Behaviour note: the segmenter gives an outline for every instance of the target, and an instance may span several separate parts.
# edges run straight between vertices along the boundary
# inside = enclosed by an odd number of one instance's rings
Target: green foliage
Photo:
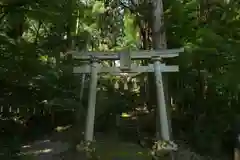
[[[236,45],[238,42],[238,32],[231,32],[236,29],[231,23],[236,23],[235,19],[240,15],[236,12],[237,8],[234,3],[224,4],[216,2],[211,4],[207,7],[200,6],[207,12],[207,17],[204,21],[199,17],[200,11],[195,8],[201,4],[191,1],[183,2],[168,2],[169,8],[166,13],[167,36],[170,47],[174,47],[184,45],[187,51],[179,58],[179,64],[182,69],[179,74],[173,76],[174,79],[179,79],[171,84],[177,87],[173,88],[176,93],[176,99],[179,99],[178,104],[182,109],[174,113],[178,116],[177,119],[181,119],[178,114],[188,116],[184,118],[187,123],[190,119],[194,119],[186,130],[189,130],[189,141],[194,143],[194,146],[206,153],[207,150],[213,153],[218,153],[222,149],[229,147],[222,143],[222,142],[229,138],[228,132],[232,123],[235,113],[239,113],[238,104],[239,86],[239,77],[235,71],[238,67],[238,53],[239,49]],[[195,133],[190,133],[193,129]],[[175,85],[180,83],[180,85]]]
[[[119,50],[129,48],[135,50],[142,47],[143,35],[151,42],[150,32],[152,23],[151,12],[149,1],[144,0],[137,3],[133,1],[102,1],[58,0],[46,1],[14,0],[8,1],[1,1],[0,26],[0,67],[1,105],[6,109],[10,107],[23,109],[35,107],[41,108],[42,102],[49,102],[49,107],[53,103],[65,107],[74,108],[78,105],[80,85],[78,77],[71,74],[71,66],[64,55],[66,51],[76,47],[80,50]],[[222,1],[203,4],[198,1],[189,0],[181,1],[171,0],[164,2],[165,12],[165,26],[169,48],[184,47],[186,51],[176,60],[180,67],[180,72],[170,75],[169,87],[177,106],[173,113],[173,127],[178,128],[175,133],[177,138],[183,137],[190,142],[193,147],[205,153],[210,152],[216,154],[220,153],[225,144],[221,141],[227,141],[227,132],[231,130],[231,125],[234,115],[240,112],[239,107],[240,80],[239,69],[240,34],[239,30],[240,20],[239,4],[236,0],[226,3]],[[131,97],[132,93],[126,93],[126,99],[120,98],[123,91],[113,91],[112,84],[101,79],[101,87],[107,86],[108,92],[101,91],[99,95],[97,117],[103,117],[113,112],[117,113],[129,107],[134,106]],[[101,101],[108,96],[109,102]],[[84,100],[85,102],[88,95],[85,91]],[[116,107],[110,109],[111,105]]]
[[[123,46],[135,49],[138,47],[137,44],[139,42],[138,33],[137,27],[136,27],[134,22],[135,20],[134,14],[133,16],[128,9],[125,9],[124,12],[124,20],[123,18],[124,24],[124,35],[125,33],[124,39],[123,39],[125,43],[124,42]]]

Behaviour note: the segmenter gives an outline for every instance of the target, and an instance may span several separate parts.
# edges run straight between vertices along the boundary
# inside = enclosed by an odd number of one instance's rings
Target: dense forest
[[[79,128],[79,121],[83,120],[86,113],[89,79],[87,74],[83,98],[80,97],[81,75],[72,74],[73,61],[67,52],[73,50],[90,51],[151,50],[155,47],[152,41],[153,10],[151,1],[145,0],[53,0],[49,1],[39,0],[0,0],[0,72],[1,140],[2,146],[11,146],[21,141],[23,137],[37,131],[35,124],[30,124],[29,119],[33,120],[33,115],[39,114],[41,118],[38,117],[37,127],[46,128],[50,125],[54,112],[54,126],[64,123],[76,123]],[[179,48],[184,47],[185,51],[173,62],[179,65],[179,72],[168,74],[167,79],[168,96],[171,101],[169,106],[173,139],[188,146],[192,151],[206,156],[221,157],[232,152],[232,143],[233,123],[236,115],[240,113],[239,103],[240,89],[240,77],[238,77],[240,58],[240,6],[239,1],[227,0],[164,0],[164,24],[161,29],[165,36],[165,44],[161,44],[163,48]],[[156,103],[154,86],[149,86],[147,90],[142,89],[140,95],[131,89],[125,90],[120,87],[117,91],[115,82],[124,79],[111,76],[100,76],[99,85],[100,90],[97,95],[96,120],[95,130],[111,130],[111,114],[117,114],[144,104],[149,108],[153,108]],[[149,84],[142,76],[137,76],[138,86]],[[149,119],[142,123],[149,126]],[[29,131],[25,131],[28,126],[34,127]],[[105,62],[111,65],[116,65],[110,62]],[[149,77],[147,81],[152,81]]]

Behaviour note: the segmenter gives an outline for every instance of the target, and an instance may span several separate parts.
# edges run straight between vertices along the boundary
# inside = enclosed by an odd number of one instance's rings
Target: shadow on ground
[[[84,160],[84,156],[73,149],[72,136],[76,131],[70,127],[68,130],[61,132],[55,132],[50,135],[44,137],[40,139],[21,145],[19,151],[16,156],[12,156],[11,160],[12,159],[31,160]],[[146,160],[151,159],[149,155],[147,150],[142,148],[138,145],[131,142],[123,142],[116,137],[118,136],[101,133],[97,133],[96,136],[97,141],[96,143],[97,155],[99,155],[101,160]]]

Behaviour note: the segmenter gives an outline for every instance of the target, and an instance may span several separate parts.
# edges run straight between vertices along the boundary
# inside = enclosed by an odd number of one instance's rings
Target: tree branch
[[[132,13],[134,13],[136,9],[135,10],[136,7],[135,6],[133,7],[128,6],[125,4],[120,0],[120,5],[121,5],[125,8],[129,9],[131,12]]]
[[[36,36],[34,42],[35,46],[37,44],[37,40],[39,35],[39,33],[42,23],[42,21],[40,19],[38,26],[37,33],[36,31]]]

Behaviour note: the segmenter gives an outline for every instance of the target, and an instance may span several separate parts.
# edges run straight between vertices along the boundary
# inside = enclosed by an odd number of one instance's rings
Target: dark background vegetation
[[[81,78],[72,74],[72,61],[67,59],[64,53],[76,47],[80,50],[99,50],[103,51],[124,49],[129,48],[133,50],[140,49],[151,49],[151,27],[152,21],[150,17],[152,11],[148,1],[140,0],[138,4],[134,4],[133,1],[125,1],[103,0],[86,2],[78,0],[53,0],[49,1],[39,0],[1,0],[0,5],[0,95],[1,117],[0,125],[1,129],[0,143],[4,146],[15,146],[25,139],[29,139],[41,131],[49,132],[58,125],[74,124],[78,126],[83,126],[84,116],[86,111],[88,79],[86,81],[85,90],[82,103],[79,99]],[[171,114],[174,139],[187,141],[193,150],[202,154],[218,156],[231,151],[232,144],[232,125],[235,117],[240,111],[239,105],[240,83],[239,71],[240,53],[240,21],[239,2],[230,0],[227,2],[223,1],[187,0],[179,1],[164,1],[165,13],[165,24],[168,48],[185,47],[185,52],[175,61],[180,67],[179,73],[169,74],[168,81],[169,94],[174,103],[171,107]],[[100,79],[99,86],[106,89],[98,92],[98,97],[96,119],[97,119],[96,130],[106,130],[115,124],[106,124],[112,118],[110,112],[114,115],[146,103],[155,104],[154,100],[145,96],[154,97],[153,90],[142,91],[140,95],[136,95],[131,91],[124,91],[114,89],[114,76]],[[139,77],[139,86],[143,85],[143,78]],[[81,120],[76,121],[76,117],[80,117]]]

